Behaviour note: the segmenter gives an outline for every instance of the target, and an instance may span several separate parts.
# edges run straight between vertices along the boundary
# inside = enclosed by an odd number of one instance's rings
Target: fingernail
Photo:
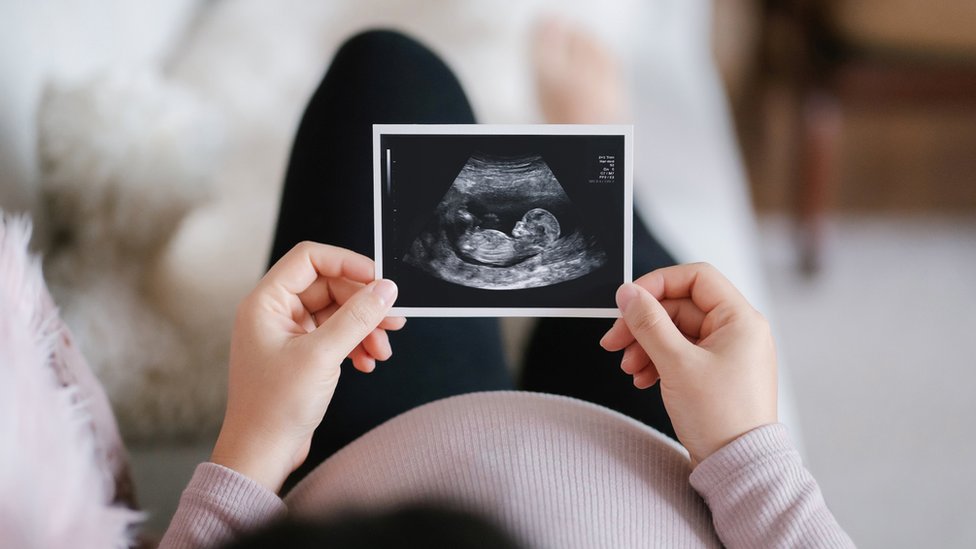
[[[636,297],[637,299],[639,290],[635,284],[631,283],[626,283],[617,290],[616,297],[616,302],[619,308],[622,312],[626,312],[626,308]]]
[[[385,279],[377,280],[371,292],[381,299],[384,305],[392,303],[396,298],[398,290],[396,284],[389,280]]]

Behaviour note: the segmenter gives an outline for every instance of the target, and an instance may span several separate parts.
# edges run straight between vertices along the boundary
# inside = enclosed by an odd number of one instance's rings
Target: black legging
[[[455,75],[435,54],[411,39],[395,32],[373,31],[354,36],[341,47],[306,110],[296,136],[287,173],[271,259],[272,264],[297,243],[305,239],[328,243],[373,257],[372,123],[475,123],[473,112]],[[341,380],[322,424],[316,430],[308,460],[288,481],[291,485],[324,459],[370,429],[407,410],[441,398],[469,392],[515,388],[503,356],[498,320],[482,318],[451,319],[413,318],[402,331],[389,333],[395,355],[369,375],[356,371],[347,360],[342,366]],[[619,367],[620,353],[606,353],[597,343],[612,322],[605,319],[541,319],[531,338],[519,389],[566,395],[607,406],[644,422],[673,437],[673,430],[657,389],[638,391]],[[635,216],[634,237],[634,261],[635,275],[675,263]]]

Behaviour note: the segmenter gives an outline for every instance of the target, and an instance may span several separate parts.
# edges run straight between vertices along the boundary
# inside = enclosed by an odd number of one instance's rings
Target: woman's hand
[[[231,344],[228,400],[225,419],[210,461],[232,468],[277,492],[286,478],[308,455],[312,434],[322,420],[337,384],[341,363],[348,355],[357,369],[368,373],[374,369],[376,360],[386,360],[392,353],[385,330],[399,330],[406,322],[402,317],[385,318],[397,295],[397,287],[389,280],[374,281],[374,267],[371,259],[344,249],[304,241],[282,257],[238,307]]]
[[[615,296],[622,316],[601,340],[601,346],[610,351],[625,350],[620,367],[633,377],[634,385],[642,389],[650,387],[660,379],[663,400],[679,439],[689,452],[693,467],[723,446],[754,428],[777,421],[777,391],[775,350],[768,323],[746,300],[728,280],[709,264],[692,264],[659,269],[621,287]]]

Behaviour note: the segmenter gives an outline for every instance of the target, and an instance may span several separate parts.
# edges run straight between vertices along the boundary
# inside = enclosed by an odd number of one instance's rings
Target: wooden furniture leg
[[[837,172],[839,143],[841,129],[841,111],[836,97],[824,90],[814,90],[803,95],[800,116],[800,129],[798,153],[799,183],[795,196],[797,248],[799,252],[799,265],[802,272],[808,276],[816,274],[822,266],[824,228],[832,181]]]

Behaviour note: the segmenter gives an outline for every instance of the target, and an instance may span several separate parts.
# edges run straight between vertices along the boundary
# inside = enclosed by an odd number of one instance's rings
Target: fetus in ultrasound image
[[[583,277],[607,263],[607,255],[594,235],[588,233],[581,223],[576,208],[542,157],[538,155],[504,157],[475,153],[468,160],[422,230],[403,256],[403,261],[439,279],[469,287],[494,290],[506,290],[543,287]]]

